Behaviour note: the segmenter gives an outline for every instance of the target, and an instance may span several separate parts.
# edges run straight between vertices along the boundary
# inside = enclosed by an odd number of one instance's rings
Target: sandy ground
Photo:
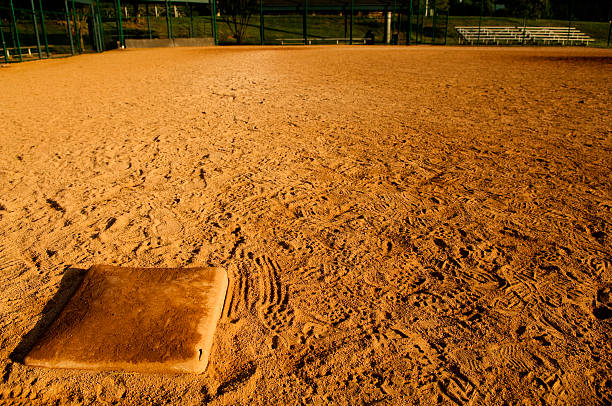
[[[612,399],[611,308],[612,264],[612,51],[590,49],[512,49],[344,47],[132,50],[16,65],[0,68],[0,402],[29,404],[109,402],[123,404],[372,404],[608,404]],[[98,372],[27,367],[11,359],[61,289],[63,275],[71,268],[83,269],[95,264],[153,267],[216,266],[227,268],[231,282],[224,312],[217,329],[207,372],[199,376]]]

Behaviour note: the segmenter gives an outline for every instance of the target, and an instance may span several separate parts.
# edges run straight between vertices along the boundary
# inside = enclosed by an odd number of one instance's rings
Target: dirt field
[[[592,405],[612,402],[611,302],[612,270],[612,51],[590,49],[544,49],[337,47],[247,48],[130,50],[0,67],[0,403],[91,403],[96,400],[122,404],[461,404]],[[96,263],[147,267],[224,266],[230,275],[230,287],[205,374],[165,375],[28,368],[17,361],[29,347],[38,321],[49,317],[71,268],[85,269]]]

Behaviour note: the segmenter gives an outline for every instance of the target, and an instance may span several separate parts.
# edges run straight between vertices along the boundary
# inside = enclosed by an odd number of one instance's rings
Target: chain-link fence
[[[105,38],[109,39],[108,48],[124,45],[125,39],[159,39],[180,38],[213,37],[211,9],[208,4],[181,3],[177,2],[142,3],[122,3],[118,6],[118,2],[101,2],[101,16],[103,23]]]
[[[90,52],[98,52],[124,46],[127,40],[147,40],[185,38],[213,38],[219,45],[244,44],[287,45],[294,44],[318,45],[329,44],[379,44],[402,45],[428,44],[441,45],[571,45],[609,47],[612,25],[612,0],[591,0],[585,3],[574,0],[257,0],[251,1],[249,11],[237,17],[225,12],[227,0],[188,0],[184,1],[156,0],[0,0],[0,21],[1,61],[9,62],[58,57]]]
[[[447,36],[447,44],[496,45],[576,45],[609,47],[611,22],[612,4],[609,0],[592,0],[585,2],[574,0],[544,0],[522,1],[466,0],[462,2],[450,2],[449,30]]]
[[[100,22],[94,1],[85,2],[73,0],[61,2],[51,2],[39,0],[15,1],[0,0],[0,39],[2,47],[2,59],[7,62],[59,57],[89,52],[100,52],[104,49]]]
[[[571,45],[609,47],[612,24],[612,0],[592,0],[585,2],[573,0],[362,0],[321,2],[316,0],[303,0],[293,3],[289,0],[259,0],[259,10],[253,9],[243,36],[236,38],[231,28],[232,22],[227,16],[219,15],[219,40],[221,44],[358,44],[369,43],[402,45],[423,44],[446,45]]]

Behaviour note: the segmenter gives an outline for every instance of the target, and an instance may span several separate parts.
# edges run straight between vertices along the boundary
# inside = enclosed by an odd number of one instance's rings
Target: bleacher
[[[563,45],[567,44],[570,45],[574,44],[587,45],[595,40],[574,27],[525,27],[528,36],[535,44],[559,44]]]
[[[305,42],[309,45],[318,42],[322,43],[327,42],[335,43],[336,45],[343,44],[349,44],[351,40],[350,38],[313,38],[311,37]],[[304,38],[281,38],[276,41],[280,41],[281,45],[294,45],[305,44]],[[355,44],[367,44],[367,38],[357,38],[354,37],[351,41]]]
[[[9,58],[15,57],[18,53],[20,50],[23,57],[27,56],[26,55],[30,57],[33,55],[33,52],[37,52],[38,47],[35,45],[30,46],[24,45],[26,46],[21,46],[19,49],[14,47],[10,47],[5,48],[6,52],[6,56]],[[43,46],[42,51],[43,52],[45,52]],[[2,52],[2,48],[0,48],[0,52]],[[3,55],[1,54],[0,54],[1,57]]]
[[[495,26],[477,27],[455,27],[459,35],[459,43],[476,44],[474,43],[487,44],[494,44],[499,45],[504,44],[523,43],[523,32],[522,28],[506,26]]]
[[[459,44],[465,44],[505,45],[518,44],[547,45],[557,44],[562,45],[587,45],[595,40],[574,27],[523,27],[501,26],[485,26],[481,27],[475,26],[456,27],[459,37]]]

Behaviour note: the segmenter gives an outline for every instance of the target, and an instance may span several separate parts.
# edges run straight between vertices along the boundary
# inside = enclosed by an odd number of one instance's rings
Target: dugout
[[[125,46],[126,40],[155,39],[186,39],[185,45],[198,45],[203,44],[188,39],[203,38],[212,39],[216,31],[214,2],[210,4],[208,0],[158,1],[140,0],[136,1],[122,0],[0,0],[0,62],[20,62],[30,60],[63,57],[92,52],[102,52],[109,49]]]
[[[109,28],[107,35],[115,40],[117,45],[121,47],[138,47],[175,46],[188,45],[193,46],[212,45],[216,43],[213,39],[217,31],[215,2],[207,0],[184,0],[180,1],[160,0],[115,0],[111,2],[102,2],[101,12],[105,28]]]
[[[68,56],[88,52],[101,52],[105,49],[104,40],[99,11],[99,3],[95,0],[0,0],[0,38],[2,50],[2,59],[6,62],[17,62],[28,60]]]

